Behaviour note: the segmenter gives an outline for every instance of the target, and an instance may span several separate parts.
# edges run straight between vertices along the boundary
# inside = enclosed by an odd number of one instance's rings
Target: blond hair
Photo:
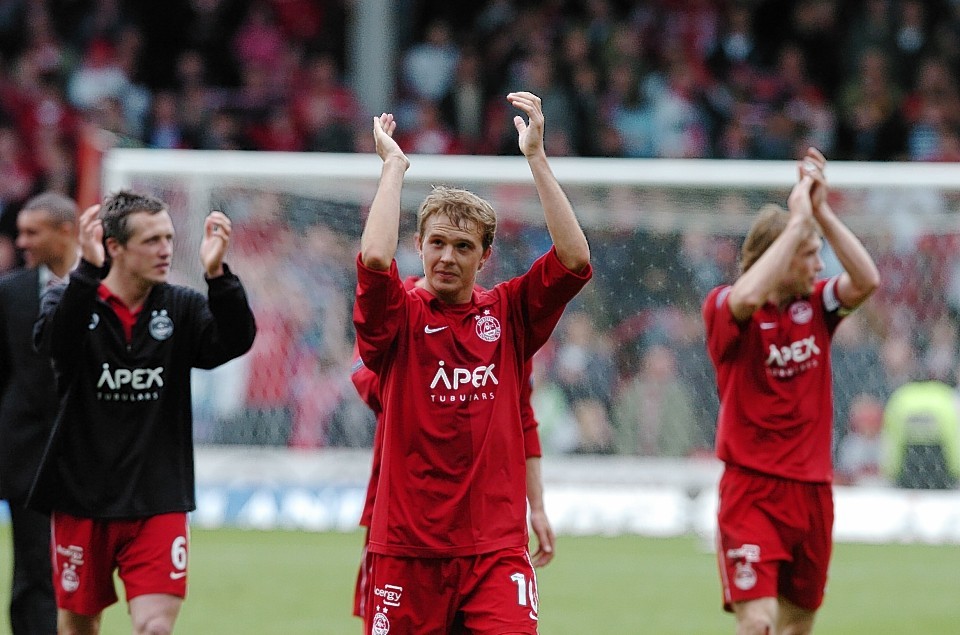
[[[484,251],[493,244],[497,223],[496,213],[489,202],[467,190],[444,186],[435,186],[421,205],[418,214],[418,233],[422,238],[428,218],[445,214],[449,220],[460,229],[466,229],[473,225],[479,230]]]
[[[786,228],[789,218],[789,212],[776,204],[766,204],[760,210],[756,219],[750,228],[744,240],[741,250],[740,273],[744,273],[755,263]],[[808,227],[808,232],[804,240],[819,233],[816,223],[811,221]]]

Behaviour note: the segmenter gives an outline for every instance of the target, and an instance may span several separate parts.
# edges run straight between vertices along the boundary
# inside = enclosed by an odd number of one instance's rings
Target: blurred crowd
[[[491,0],[473,3],[406,0],[396,3],[395,103],[375,106],[398,114],[403,146],[413,154],[513,154],[516,148],[500,123],[509,115],[502,95],[521,86],[544,97],[552,155],[789,159],[811,144],[833,159],[938,161],[959,159],[960,96],[956,79],[960,68],[960,3],[945,0],[697,0],[629,2],[622,0]],[[111,134],[109,143],[142,147],[352,152],[369,150],[369,114],[346,79],[349,15],[352,4],[343,0],[170,0],[160,4],[115,0],[3,0],[0,11],[0,202],[20,199],[40,185],[68,191],[76,177],[72,165],[79,128],[88,123]]]
[[[960,161],[960,2],[953,0],[585,0],[488,0],[473,3],[405,0],[396,3],[395,103],[375,106],[396,112],[400,145],[410,154],[516,154],[516,143],[504,94],[519,87],[536,93],[544,100],[548,152],[553,156],[791,159],[813,144],[833,160]],[[351,2],[344,0],[0,0],[0,271],[16,265],[13,219],[21,201],[45,188],[76,196],[83,146],[339,152],[370,152],[369,115],[347,80]],[[682,456],[710,453],[717,405],[702,342],[698,302],[711,286],[735,277],[737,239],[720,236],[612,231],[594,231],[590,240],[602,243],[593,290],[565,318],[550,345],[538,355],[535,398],[547,452],[594,452]],[[205,440],[285,444],[307,447],[369,444],[372,423],[340,377],[349,352],[350,237],[291,228],[252,201],[252,218],[262,215],[255,241],[238,248],[267,278],[253,283],[261,334],[250,366],[221,372],[259,376],[232,404],[246,404],[247,435],[229,439],[212,403],[199,419]],[[923,375],[956,385],[960,280],[956,233],[912,234],[901,229],[866,240],[881,269],[884,285],[877,298],[839,331],[835,350],[838,446],[863,417],[869,397],[882,405],[898,386]],[[288,232],[313,244],[313,263],[299,263],[295,277],[320,276],[335,302],[319,302],[295,280],[284,287],[266,273],[303,258],[288,248]],[[540,244],[535,230],[506,228],[498,236],[501,254],[529,254]],[[613,271],[643,266],[639,287],[628,295]],[[925,202],[860,201],[867,207],[926,210]],[[272,360],[288,350],[315,351]],[[500,263],[497,274],[510,275],[511,263]]]

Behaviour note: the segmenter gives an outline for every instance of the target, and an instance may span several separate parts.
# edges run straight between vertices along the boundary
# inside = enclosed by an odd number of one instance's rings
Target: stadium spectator
[[[583,311],[574,311],[564,319],[561,342],[558,347],[554,364],[557,381],[562,389],[577,424],[578,436],[577,453],[613,453],[615,449],[615,430],[610,420],[610,408],[614,385],[614,369],[611,359],[612,349],[608,340],[599,332],[591,316]]]
[[[868,395],[884,402],[889,393],[881,359],[881,351],[878,337],[868,323],[867,315],[870,311],[865,307],[850,315],[843,321],[834,334],[832,342],[831,359],[834,394],[834,439],[838,447],[850,429],[851,409],[855,398]]]
[[[850,18],[843,37],[843,46],[844,54],[841,59],[845,65],[843,70],[848,79],[854,79],[860,71],[863,58],[871,51],[893,52],[896,22],[893,15],[895,4],[887,0],[865,0],[856,7]]]
[[[883,472],[897,487],[916,489],[954,489],[960,482],[960,408],[956,391],[946,383],[932,378],[907,383],[897,389],[886,403],[883,414],[883,435],[886,453],[883,459]]]
[[[284,49],[286,45],[286,39],[277,22],[270,4],[263,0],[256,0],[250,4],[248,11],[234,38],[233,45],[236,58],[244,70],[253,67],[267,69],[276,69],[280,67]]]
[[[114,45],[105,39],[94,39],[88,47],[80,65],[72,75],[68,85],[68,94],[72,104],[82,110],[90,110],[98,107],[101,101],[108,98],[122,100],[131,86],[130,79],[120,65]]]
[[[838,149],[849,159],[862,161],[903,159],[906,149],[906,125],[902,112],[903,92],[897,86],[889,71],[889,57],[883,48],[869,48],[862,52],[856,73],[847,78],[836,103],[839,121],[838,130]]]
[[[434,101],[439,101],[446,95],[453,83],[460,50],[454,41],[452,29],[449,23],[441,19],[437,19],[430,22],[426,27],[424,39],[414,44],[403,54],[401,64],[401,75],[403,82],[403,87],[413,99],[423,98]]]
[[[451,85],[440,102],[440,109],[444,120],[451,128],[462,145],[461,153],[478,154],[480,149],[487,98],[487,89],[484,83],[480,54],[471,48],[465,48],[461,53]]]
[[[29,159],[20,133],[12,126],[5,126],[0,122],[0,206],[6,207],[25,200],[31,193],[37,176],[34,166]]]
[[[47,287],[62,283],[78,261],[77,204],[63,195],[47,192],[31,198],[19,212],[17,245],[23,250],[28,267],[0,279],[0,496],[9,502],[13,543],[13,580],[10,596],[9,617],[12,634],[55,633],[57,629],[57,614],[50,563],[50,516],[25,507],[32,479],[37,469],[56,414],[57,395],[53,372],[48,359],[35,351],[33,345],[33,326],[40,308],[40,297]]]
[[[836,483],[843,485],[884,484],[884,479],[880,476],[883,457],[883,441],[882,436],[884,403],[876,396],[861,392],[853,398],[846,423],[848,429],[838,445],[836,467]]]
[[[651,346],[644,352],[639,373],[626,380],[617,392],[614,407],[614,420],[618,435],[617,449],[621,453],[642,456],[686,457],[695,449],[698,433],[690,389],[678,376],[676,355],[673,350],[665,346],[657,344]]]
[[[571,412],[562,389],[551,374],[552,359],[555,355],[556,341],[551,340],[535,354],[532,367],[531,378],[532,387],[531,404],[539,425],[539,433],[544,451],[549,454],[562,454],[575,452],[578,446],[579,436],[575,418]]]
[[[17,255],[14,238],[5,233],[0,232],[0,275],[14,269],[17,265]]]
[[[354,151],[352,131],[356,128],[355,115],[359,109],[356,96],[340,79],[335,58],[330,54],[321,54],[309,57],[304,64],[301,81],[293,90],[291,109],[292,115],[300,132],[304,136],[307,149],[314,151],[345,152]]]
[[[442,119],[439,107],[435,101],[424,98],[419,98],[411,103],[411,118],[414,124],[410,133],[398,134],[397,141],[409,149],[411,153],[424,154],[460,154],[462,150],[458,136],[454,132]]]
[[[880,350],[880,358],[884,390],[882,394],[885,400],[898,388],[903,385],[919,378],[922,370],[920,363],[920,352],[913,341],[913,336],[909,333],[903,333],[898,330],[888,334],[883,340]]]
[[[710,70],[716,78],[723,82],[727,81],[728,77],[739,69],[759,66],[760,61],[754,33],[753,16],[749,6],[742,3],[730,3],[725,7],[718,35],[705,52],[705,59]]]
[[[145,140],[149,147],[163,149],[181,149],[186,147],[186,136],[178,114],[177,96],[169,90],[156,94],[151,107],[151,113],[146,125]]]
[[[907,137],[907,148],[910,161],[932,161],[957,160],[956,156],[952,154],[956,149],[951,143],[951,138],[960,123],[960,93],[953,72],[941,57],[931,56],[919,63],[914,89],[907,95],[904,111],[908,126]]]
[[[383,164],[380,181],[361,239],[354,320],[361,360],[378,377],[383,415],[383,447],[380,478],[370,532],[369,550],[373,553],[365,629],[449,632],[456,619],[469,631],[535,632],[538,601],[535,577],[527,547],[524,445],[519,407],[523,366],[549,337],[565,306],[592,276],[588,244],[565,194],[552,174],[544,148],[544,121],[539,98],[529,92],[509,93],[507,100],[529,118],[515,117],[518,144],[531,169],[554,246],[525,273],[484,293],[475,289],[476,274],[490,256],[497,218],[489,204],[469,192],[448,188],[436,188],[421,205],[416,243],[424,262],[424,288],[405,294],[395,261],[400,217],[400,192],[409,161],[392,137],[397,123],[388,113],[374,119],[374,136]],[[403,587],[403,601],[385,606],[381,596],[396,586]]]
[[[811,147],[798,165],[799,179],[788,197],[788,213],[774,205],[761,211],[744,241],[740,276],[732,286],[720,286],[711,291],[702,304],[708,349],[714,366],[721,405],[717,436],[717,455],[726,465],[719,485],[718,550],[725,609],[736,613],[737,633],[747,635],[775,632],[810,632],[824,593],[832,544],[832,400],[830,376],[830,340],[841,319],[868,298],[879,284],[879,273],[865,247],[837,217],[827,201],[824,157]],[[843,272],[827,279],[816,279],[824,266],[820,255],[822,240],[817,227],[843,265]]]
[[[63,633],[98,633],[102,610],[117,601],[113,578],[115,569],[123,582],[134,633],[171,633],[186,592],[188,540],[187,513],[195,509],[190,373],[191,367],[213,368],[248,351],[257,330],[242,285],[223,261],[231,234],[231,222],[222,212],[211,212],[204,221],[199,260],[209,286],[208,298],[191,288],[168,284],[174,229],[166,204],[154,198],[121,190],[79,216],[80,263],[65,285],[51,288],[44,296],[34,333],[36,347],[53,361],[60,407],[27,503],[31,508],[51,513],[53,577],[58,607],[58,630]]]
[[[927,10],[927,3],[921,0],[901,0],[894,8],[895,13],[899,8],[894,20],[895,30],[893,42],[895,62],[894,73],[901,87],[906,88],[915,84],[922,58],[931,51],[932,22],[936,14]]]

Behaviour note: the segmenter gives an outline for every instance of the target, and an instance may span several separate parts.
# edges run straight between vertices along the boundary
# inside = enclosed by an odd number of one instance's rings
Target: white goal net
[[[536,356],[534,400],[546,454],[597,453],[669,457],[710,455],[718,401],[703,343],[700,304],[708,289],[736,277],[740,242],[757,209],[766,201],[784,205],[797,168],[788,162],[629,160],[554,158],[553,168],[573,203],[591,243],[595,278],[567,311],[550,344]],[[224,210],[236,224],[228,261],[247,286],[260,330],[252,353],[216,371],[196,376],[197,441],[220,444],[251,444],[305,448],[367,446],[372,439],[373,419],[354,394],[349,378],[353,336],[351,317],[360,231],[381,170],[376,155],[355,155],[116,150],[106,156],[104,192],[128,187],[156,194],[169,203],[177,230],[176,280],[200,287],[197,253],[202,217],[212,209]],[[960,279],[960,164],[829,164],[832,206],[867,246],[882,271],[882,289],[841,328],[834,347],[837,442],[847,435],[852,420],[875,415],[895,388],[911,379],[932,374],[955,386]],[[518,158],[412,156],[404,190],[404,216],[398,260],[402,275],[419,273],[412,235],[415,210],[433,183],[463,186],[491,201],[501,218],[491,260],[480,281],[488,285],[521,272],[550,245],[526,161]],[[838,270],[837,260],[825,248],[826,276]]]

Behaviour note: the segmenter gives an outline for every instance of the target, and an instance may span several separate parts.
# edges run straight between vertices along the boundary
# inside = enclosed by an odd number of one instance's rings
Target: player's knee
[[[813,619],[802,618],[782,625],[778,630],[778,635],[810,635],[813,631]]]
[[[134,624],[134,631],[136,635],[171,635],[173,632],[173,623],[165,616],[159,614],[154,616],[148,616]]]
[[[814,619],[817,612],[801,608],[786,599],[781,598],[778,616],[778,624],[777,631],[778,635],[810,635],[813,631]]]
[[[58,615],[57,633],[60,635],[98,635],[100,628],[100,620],[99,616],[86,616],[60,609]]]
[[[769,635],[772,631],[774,621],[762,615],[753,615],[751,616],[746,616],[738,621],[737,628],[737,635]]]

